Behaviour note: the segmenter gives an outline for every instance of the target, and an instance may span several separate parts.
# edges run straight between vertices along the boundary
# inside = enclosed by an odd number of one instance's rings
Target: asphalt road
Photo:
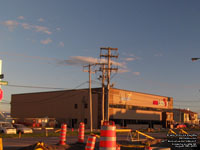
[[[43,143],[50,145],[54,145],[59,143],[59,137],[32,137],[34,138],[28,137],[23,138],[25,137],[21,138],[4,138],[3,140],[3,144],[4,150],[6,150],[13,147],[19,148],[22,147],[26,147],[34,144],[41,141],[41,142],[45,142]],[[68,136],[67,138],[67,142],[65,143],[69,144],[76,143],[78,141],[78,137],[76,136]],[[87,135],[85,139],[86,141],[87,137]]]
[[[4,138],[3,140],[3,144],[4,150],[16,150],[22,147],[26,147],[34,144],[41,141],[45,143],[46,144],[50,145],[54,145],[59,143],[59,137],[33,137],[35,138],[27,137],[23,137],[21,138]],[[167,132],[159,132],[155,133],[151,132],[153,133],[146,133],[149,135],[157,139],[162,139],[167,138],[166,133]],[[72,144],[77,142],[78,141],[78,137],[76,136],[67,136],[66,144]],[[118,134],[117,139],[117,141],[125,141],[129,139],[128,136],[128,134]],[[200,135],[200,131],[191,131],[190,134],[195,134]],[[144,139],[145,137],[141,135],[140,134],[140,139]],[[85,136],[85,144],[87,141],[87,137],[89,136]],[[100,139],[97,139],[97,143],[99,140]]]

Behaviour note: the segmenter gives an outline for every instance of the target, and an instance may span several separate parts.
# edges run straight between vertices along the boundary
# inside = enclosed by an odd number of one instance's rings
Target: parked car
[[[22,124],[14,124],[13,126],[17,129],[17,133],[33,133],[33,130],[30,128]]]
[[[16,130],[10,122],[0,122],[0,131],[1,133],[10,134],[16,134]]]

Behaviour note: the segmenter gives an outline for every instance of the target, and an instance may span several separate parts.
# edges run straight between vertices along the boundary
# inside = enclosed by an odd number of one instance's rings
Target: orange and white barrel
[[[117,145],[116,148],[116,150],[120,150],[120,145]]]
[[[60,144],[61,145],[65,145],[66,143],[66,136],[67,128],[67,124],[62,124],[61,126],[60,139],[59,145]]]
[[[79,126],[78,133],[78,142],[83,143],[84,141],[84,135],[85,129],[85,125],[82,121]]]
[[[87,143],[85,147],[85,150],[94,150],[95,146],[96,139],[96,135],[90,135],[88,138]]]
[[[101,126],[100,137],[100,141],[99,150],[116,150],[116,127],[114,122],[104,121],[103,125]]]
[[[145,150],[152,150],[152,147],[148,146],[147,147],[146,145]]]

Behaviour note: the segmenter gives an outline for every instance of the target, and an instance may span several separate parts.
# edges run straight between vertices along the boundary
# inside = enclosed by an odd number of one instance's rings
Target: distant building
[[[8,122],[12,122],[13,120],[11,117],[10,113],[4,112],[0,112],[0,121]]]
[[[88,89],[78,89],[76,90],[70,90],[47,92],[32,93],[20,94],[16,94],[12,95],[11,104],[11,114],[13,118],[39,118],[46,117],[55,118],[60,123],[65,122],[71,127],[77,128],[80,122],[85,122],[86,128],[90,128],[89,102]],[[152,128],[169,127],[169,125],[173,123],[173,98],[164,96],[150,94],[132,91],[123,90],[119,89],[111,88],[109,96],[110,97],[109,108],[109,112],[110,120],[113,120],[118,126],[130,128]],[[101,124],[102,116],[102,88],[92,88],[93,108],[93,128],[99,128]]]
[[[173,109],[174,119],[175,122],[178,123],[182,123],[195,124],[199,124],[198,114],[195,112],[189,111],[191,110],[181,109]]]

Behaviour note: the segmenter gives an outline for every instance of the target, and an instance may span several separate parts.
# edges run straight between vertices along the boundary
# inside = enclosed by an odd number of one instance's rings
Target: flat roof
[[[21,95],[32,94],[47,93],[59,92],[72,91],[82,91],[80,90],[85,91],[89,90],[87,89],[89,88],[86,88],[82,89],[69,89],[63,90],[49,91],[35,92],[29,93],[25,93],[11,94],[14,95]],[[112,89],[121,90],[122,91],[133,92],[138,93],[151,95],[155,96],[159,96],[171,98],[173,97],[166,96],[155,94],[148,93],[142,92],[140,92],[128,90],[116,88],[110,88]],[[95,87],[97,88],[92,88],[92,90],[99,90],[103,88],[100,87]]]

